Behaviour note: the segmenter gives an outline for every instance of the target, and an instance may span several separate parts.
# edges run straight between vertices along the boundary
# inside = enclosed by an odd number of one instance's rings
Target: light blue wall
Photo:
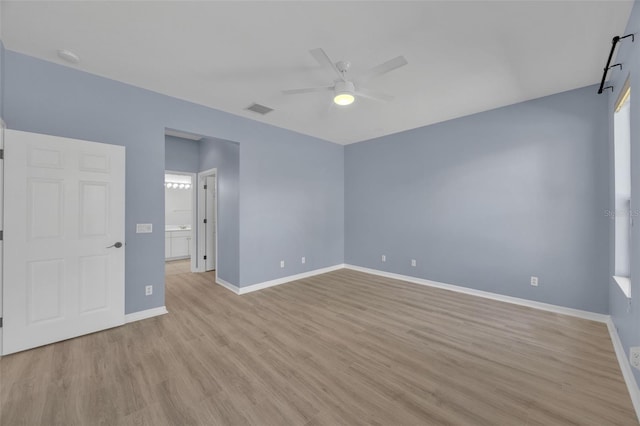
[[[346,263],[574,308],[603,313],[608,311],[608,221],[604,215],[608,198],[608,170],[606,98],[597,96],[592,86],[348,146],[345,151],[345,183]],[[539,276],[539,287],[530,287],[530,276]],[[417,267],[410,267],[410,259],[417,259]],[[387,254],[387,263],[380,262],[381,254]]]
[[[305,145],[305,155],[301,158],[296,134],[286,133],[270,144],[252,143],[250,149],[245,150],[246,144],[241,141],[240,206],[241,264],[249,259],[256,260],[261,259],[259,267],[254,268],[241,266],[240,278],[242,286],[260,282],[265,278],[271,279],[343,263],[344,253],[344,147],[339,145],[332,145],[329,149],[319,143]],[[284,259],[286,268],[280,270],[279,261]],[[306,265],[301,264],[301,256],[306,256]],[[343,211],[336,212],[335,206],[340,206]],[[261,185],[250,185],[250,182],[261,182]]]
[[[640,2],[636,1],[624,35],[633,33],[637,36],[634,44],[629,38],[621,43],[614,63],[622,63],[622,70],[615,69],[610,72],[608,79],[608,85],[614,85],[614,92],[608,94],[608,115],[610,121],[609,144],[609,167],[611,171],[609,175],[610,192],[609,209],[614,210],[613,173],[613,115],[614,105],[619,96],[620,91],[628,76],[630,76],[631,88],[631,192],[631,212],[640,211],[640,163],[640,120],[638,119],[640,110]],[[609,310],[628,357],[629,346],[640,346],[640,278],[640,225],[640,217],[635,217],[635,225],[631,230],[631,305],[611,278],[608,279],[610,303]],[[613,276],[614,266],[613,258],[614,250],[614,222],[610,219],[609,260],[608,277]],[[640,372],[632,368],[638,382],[640,382]],[[604,99],[607,95],[601,95]]]
[[[328,142],[169,97],[7,50],[4,57],[5,101],[4,117],[9,128],[122,145],[127,148],[126,211],[126,312],[131,313],[164,305],[164,233],[135,234],[135,223],[153,223],[156,230],[162,230],[164,223],[163,189],[162,185],[165,167],[165,127],[240,142],[240,160],[242,167],[240,178],[240,285],[247,285],[312,269],[342,263],[344,240],[343,147]],[[309,260],[305,267],[290,262],[284,270],[277,267],[280,259],[292,260],[306,254]],[[152,296],[144,296],[144,285],[154,284],[156,290]]]
[[[222,140],[206,138],[200,141],[199,161],[199,171],[205,171],[213,168],[217,169],[218,200],[217,207],[218,236],[217,271],[219,277],[234,285],[238,285],[240,280],[240,265],[239,261],[240,251],[240,216],[239,201],[240,147],[238,143]]]
[[[165,136],[165,170],[192,173],[197,173],[199,170],[199,153],[200,145],[199,141],[190,140],[171,136]]]

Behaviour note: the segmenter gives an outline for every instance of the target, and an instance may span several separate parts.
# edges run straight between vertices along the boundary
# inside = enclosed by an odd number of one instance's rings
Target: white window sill
[[[626,297],[630,299],[631,297],[631,291],[630,280],[628,277],[618,276],[613,276],[613,278]]]

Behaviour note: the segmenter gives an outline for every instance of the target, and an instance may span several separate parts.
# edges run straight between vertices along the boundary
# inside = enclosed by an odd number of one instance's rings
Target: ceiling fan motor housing
[[[349,69],[351,65],[351,63],[347,61],[340,61],[336,63],[336,68],[344,75]]]
[[[352,81],[337,81],[335,84],[334,90],[336,94],[337,94],[345,93],[354,94],[355,90],[355,87]]]

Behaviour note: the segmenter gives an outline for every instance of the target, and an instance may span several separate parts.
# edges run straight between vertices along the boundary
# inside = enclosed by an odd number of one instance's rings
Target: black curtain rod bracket
[[[613,93],[613,86],[609,86],[605,87],[604,86],[609,69],[619,66],[621,70],[623,65],[619,63],[617,64],[611,65],[611,61],[616,47],[617,43],[621,40],[631,37],[633,43],[635,41],[635,37],[633,33],[621,37],[617,36],[613,37],[612,41],[612,45],[607,61],[607,63],[604,69],[599,89],[597,93],[600,94],[606,89],[611,88]]]
[[[620,40],[630,37],[632,38],[632,42],[636,41],[635,40],[635,36],[634,33],[633,33],[620,37],[618,37],[618,40]]]

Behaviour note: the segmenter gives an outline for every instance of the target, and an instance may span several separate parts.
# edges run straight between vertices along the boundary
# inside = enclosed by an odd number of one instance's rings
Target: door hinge
[[[0,149],[0,159],[2,159],[3,161],[4,157],[4,149]]]
[[[3,241],[3,232],[4,231],[0,230],[0,241]]]
[[[203,258],[204,258],[205,261],[207,258],[206,254]]]
[[[0,328],[4,327],[3,326],[3,319],[4,318],[0,317]]]
[[[203,219],[205,220],[202,222],[206,224],[207,223],[207,219]]]
[[[207,189],[207,185],[205,183],[204,187],[205,191]]]

